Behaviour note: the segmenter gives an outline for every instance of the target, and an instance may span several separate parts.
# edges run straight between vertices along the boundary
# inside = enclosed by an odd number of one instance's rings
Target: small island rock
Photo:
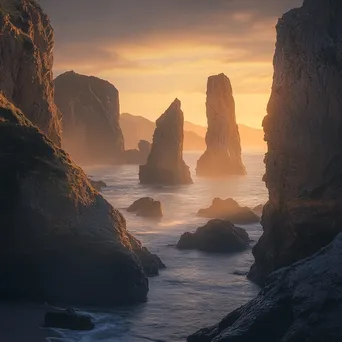
[[[212,203],[211,207],[204,209],[200,209],[196,215],[207,218],[219,218],[228,220],[236,224],[247,224],[256,223],[260,221],[260,217],[256,214],[248,207],[242,207],[234,200],[230,198],[223,200],[219,198],[215,198]]]
[[[247,232],[243,228],[237,227],[229,221],[218,219],[210,221],[204,226],[198,228],[195,233],[190,233],[188,232],[182,235],[177,245],[177,249],[195,249],[210,253],[232,253],[244,250],[248,247],[250,240]]]
[[[144,197],[134,202],[127,210],[129,212],[134,212],[138,215],[136,216],[147,217],[153,217],[158,218],[163,216],[163,214],[162,205],[160,201],[157,201],[152,198],[148,197]]]

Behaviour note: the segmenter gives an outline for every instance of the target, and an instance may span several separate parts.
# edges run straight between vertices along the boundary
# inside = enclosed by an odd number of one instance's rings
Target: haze
[[[128,0],[124,1],[112,0],[83,0],[81,6],[78,1],[68,0],[41,0],[41,4],[50,17],[56,34],[55,61],[54,71],[56,76],[63,72],[70,70],[107,79],[120,90],[121,111],[139,115],[155,120],[165,109],[172,99],[179,97],[182,101],[186,120],[203,125],[207,124],[204,109],[206,80],[209,75],[223,72],[230,77],[233,85],[237,107],[237,122],[260,128],[269,96],[273,71],[272,62],[275,40],[275,25],[279,16],[291,8],[301,5],[302,0],[218,0],[214,1],[200,0]]]

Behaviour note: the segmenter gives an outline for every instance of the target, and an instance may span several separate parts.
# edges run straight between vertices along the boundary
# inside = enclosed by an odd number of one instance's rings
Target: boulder
[[[260,217],[256,214],[250,208],[246,207],[242,207],[234,200],[230,198],[223,200],[219,198],[215,198],[212,203],[210,207],[206,209],[200,209],[196,215],[207,218],[218,218],[225,219],[232,222],[236,224],[247,224],[256,223],[260,221]]]
[[[105,200],[90,184],[86,175],[70,158],[64,151],[56,146],[37,128],[30,123],[20,110],[16,108],[0,94],[0,226],[2,230],[2,237],[0,241],[0,278],[7,280],[0,282],[0,299],[9,299],[80,305],[110,306],[145,301],[148,290],[148,280],[145,274],[158,273],[158,260],[127,231],[124,217]]]
[[[61,146],[61,115],[54,102],[54,88],[52,72],[53,61],[54,33],[48,17],[35,0],[23,0],[17,1],[9,0],[1,2],[0,17],[0,49],[1,53],[0,70],[0,90],[8,100],[23,111],[28,119],[42,130],[56,145]]]
[[[82,75],[70,71],[58,76],[55,80],[55,101],[63,116],[63,148],[70,153],[73,158],[79,163],[86,164],[104,164],[123,163],[124,141],[123,134],[120,125],[119,92],[111,83],[96,77]]]
[[[90,179],[89,181],[90,183],[93,187],[95,189],[98,191],[102,191],[103,188],[107,187],[107,184],[106,183],[102,181],[98,181],[92,180]]]
[[[196,171],[199,176],[219,177],[230,175],[246,175],[246,170],[241,157],[241,147],[239,129],[236,122],[235,109],[235,103],[231,83],[228,77],[224,74],[220,74],[209,77],[207,85],[207,96],[206,109],[208,124],[208,128],[206,136],[206,142],[207,148],[205,152],[198,161]]]
[[[163,212],[161,203],[160,201],[156,201],[152,198],[148,197],[145,197],[135,201],[127,210],[129,212],[133,212],[137,214],[137,216],[146,217],[151,217],[158,218],[163,216]]]
[[[265,159],[266,173],[264,177],[269,193],[269,201],[264,209],[262,219],[263,235],[253,250],[255,261],[248,277],[261,285],[272,271],[291,264],[314,253],[331,242],[342,229],[342,136],[341,132],[342,122],[342,36],[342,9],[341,2],[337,0],[327,1],[305,0],[302,7],[291,10],[280,19],[277,26],[277,41],[274,59],[274,74],[272,91],[263,125],[268,148]]]
[[[82,331],[91,330],[94,328],[94,324],[92,321],[90,316],[76,313],[75,309],[67,309],[65,310],[57,310],[50,312],[46,312],[44,320],[44,327],[53,328],[73,330],[77,330]]]
[[[250,239],[247,232],[243,228],[237,227],[229,221],[218,219],[210,221],[204,226],[198,228],[195,233],[190,233],[188,232],[182,235],[177,245],[177,249],[195,249],[210,253],[232,253],[244,250],[249,246]]]
[[[255,299],[234,311],[227,316],[219,323],[210,327],[203,329],[188,337],[187,342],[248,342],[252,341],[275,342],[311,342],[342,341],[342,327],[340,318],[342,314],[342,270],[340,266],[342,261],[342,234],[339,234],[333,242],[315,255],[273,273],[267,280],[264,288]]]
[[[181,108],[181,103],[177,98],[167,110],[156,122],[156,128],[154,133],[152,147],[146,164],[140,166],[139,174],[140,184],[152,184],[175,185],[189,184],[193,183],[190,174],[189,168],[185,163],[182,156],[183,152],[183,146],[184,132],[183,134],[184,118]]]

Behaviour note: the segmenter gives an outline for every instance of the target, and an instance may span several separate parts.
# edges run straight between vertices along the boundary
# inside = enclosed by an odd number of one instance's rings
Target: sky
[[[272,63],[276,36],[275,26],[279,17],[290,9],[301,5],[303,0],[39,0],[40,4],[49,16],[55,31],[55,44],[54,76],[70,70],[83,74],[96,76],[108,80],[119,90],[121,111],[143,116],[153,120],[157,119],[177,96],[181,101],[185,119],[197,124],[206,125],[205,104],[206,83],[208,76],[224,72],[231,80],[235,97],[237,122],[254,127],[261,127],[271,89],[273,69]]]

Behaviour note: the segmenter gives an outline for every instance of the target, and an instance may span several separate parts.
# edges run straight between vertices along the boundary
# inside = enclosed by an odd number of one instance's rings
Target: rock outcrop
[[[12,103],[23,111],[29,120],[40,128],[56,145],[60,146],[60,135],[61,130],[60,123],[61,117],[54,102],[54,90],[52,70],[53,60],[54,34],[48,18],[37,3],[33,0],[13,0],[11,1],[2,1],[0,5],[0,86],[0,90]]]
[[[56,310],[46,313],[44,319],[44,327],[51,328],[65,329],[72,330],[84,331],[88,331],[93,329],[95,325],[92,321],[90,316],[78,313],[73,309],[70,308],[65,310]]]
[[[247,232],[242,228],[234,226],[231,222],[224,220],[216,219],[210,221],[204,226],[197,229],[195,233],[184,233],[177,244],[177,249],[188,249],[190,250],[195,249],[210,253],[232,253],[241,251],[246,249],[249,245],[250,240]]]
[[[125,151],[124,154],[124,159],[126,164],[134,164],[139,165],[146,164],[151,148],[151,144],[148,141],[144,140],[140,140],[138,144],[138,149],[130,149]]]
[[[208,124],[208,128],[206,136],[206,141],[207,149],[198,161],[196,171],[198,176],[207,176],[212,177],[232,175],[242,175],[246,174],[246,170],[242,162],[240,138],[238,126],[236,122],[235,111],[235,102],[233,96],[232,87],[229,78],[223,74],[213,76],[209,77],[207,87],[207,98],[206,107]]]
[[[110,164],[123,162],[124,140],[119,121],[120,117],[119,104],[119,92],[113,85],[106,81],[98,78],[78,74],[72,71],[59,75],[55,80],[55,101],[63,116],[63,148],[78,162],[83,164],[92,163]]]
[[[107,184],[105,182],[101,181],[97,181],[89,179],[89,181],[93,188],[97,190],[98,191],[102,191],[104,187],[105,189],[107,186]]]
[[[55,145],[39,130],[29,122],[25,116],[1,95],[0,102],[0,223],[1,230],[0,249],[0,298],[19,299],[53,303],[62,303],[74,305],[90,305],[103,306],[144,301],[148,291],[148,281],[143,271],[149,275],[158,274],[159,258],[151,254],[127,231],[124,217],[116,210],[91,186],[87,177],[79,167],[75,165],[66,153]]]
[[[154,133],[151,151],[146,165],[141,165],[139,174],[140,182],[143,184],[163,184],[167,185],[190,184],[192,183],[190,172],[188,167],[183,160],[183,144],[184,132],[183,134],[184,118],[181,108],[181,103],[177,98],[167,110],[156,122],[156,128]]]
[[[145,197],[135,201],[127,210],[129,212],[136,213],[137,216],[146,217],[159,218],[163,216],[163,211],[162,206],[160,201],[157,201],[152,198],[148,197]]]
[[[274,78],[271,97],[268,106],[268,113],[263,123],[268,149],[265,160],[266,166],[265,182],[269,191],[269,201],[263,212],[262,222],[264,233],[254,250],[255,262],[248,277],[262,284],[266,276],[273,271],[313,254],[322,247],[330,243],[342,228],[342,104],[341,100],[342,94],[342,7],[341,2],[336,0],[328,1],[306,0],[301,8],[292,10],[283,16],[277,26],[277,42],[274,60]]]
[[[206,209],[200,209],[196,215],[207,218],[219,218],[227,220],[232,222],[236,224],[248,224],[260,222],[260,218],[254,211],[247,207],[243,207],[239,205],[236,201],[230,198],[223,200],[219,198],[215,198],[212,203],[210,207]]]
[[[219,324],[201,330],[188,338],[187,342],[248,342],[252,341],[275,342],[311,342],[342,341],[342,327],[340,318],[342,314],[342,270],[340,266],[342,262],[342,234],[339,234],[331,244],[313,256],[273,273],[268,279],[265,287],[255,299],[226,316]]]

